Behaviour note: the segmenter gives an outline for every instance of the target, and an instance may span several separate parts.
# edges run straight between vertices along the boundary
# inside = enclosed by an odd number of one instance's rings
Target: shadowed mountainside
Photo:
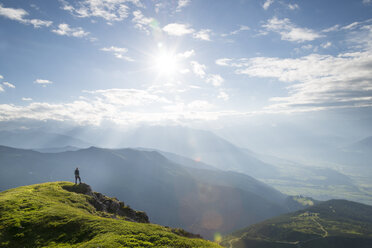
[[[372,247],[372,206],[344,200],[330,200],[303,210],[273,218],[238,231],[224,238],[222,245],[227,247],[244,248],[274,248],[278,247],[289,248],[295,248],[299,247],[308,248],[312,247],[323,248],[365,248]]]

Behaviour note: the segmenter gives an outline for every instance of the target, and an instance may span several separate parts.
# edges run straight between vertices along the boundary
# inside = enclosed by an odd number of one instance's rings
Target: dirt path
[[[315,240],[324,238],[328,236],[328,232],[314,217],[310,218],[318,225],[320,229],[324,232],[322,236],[321,234],[321,237],[319,237],[307,240],[301,242],[296,246],[299,248],[303,247],[302,246],[301,244],[302,244]]]
[[[320,228],[324,233],[322,236],[324,238],[328,236],[328,231],[316,220],[313,216],[312,219]]]
[[[229,242],[229,248],[233,248],[233,244],[232,243],[237,241],[241,238],[236,238],[229,240],[228,244]]]

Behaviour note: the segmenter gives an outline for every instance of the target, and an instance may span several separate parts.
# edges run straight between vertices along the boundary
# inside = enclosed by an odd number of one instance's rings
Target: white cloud
[[[218,74],[211,74],[207,76],[206,81],[206,82],[211,84],[216,87],[217,87],[221,86],[224,81],[224,79]]]
[[[200,64],[200,63],[196,61],[192,61],[190,62],[192,69],[193,73],[202,79],[205,79],[205,82],[209,84],[211,84],[216,87],[220,87],[224,81],[224,79],[218,74],[207,74],[206,71],[206,67],[204,64]]]
[[[155,6],[155,12],[158,13],[159,13],[160,9],[164,8],[164,3],[156,3]]]
[[[163,27],[163,31],[167,33],[169,35],[177,36],[181,36],[193,33],[194,31],[194,29],[190,28],[188,24],[171,23]]]
[[[262,6],[266,11],[272,4],[273,4],[274,0],[266,0]]]
[[[4,85],[10,88],[16,88],[15,85],[12,84],[8,82],[3,82]]]
[[[288,8],[291,10],[294,10],[299,9],[299,5],[295,3],[293,4],[288,4]]]
[[[29,15],[28,12],[23,9],[18,9],[3,7],[3,6],[0,2],[0,16],[25,24],[30,24],[34,26],[34,28],[39,28],[43,26],[49,27],[53,22],[51,21],[42,20],[38,19],[26,19],[25,16]]]
[[[189,24],[171,23],[163,27],[163,31],[172,36],[182,36],[192,34],[193,38],[201,40],[210,41],[211,39],[210,37],[212,33],[212,30],[208,29],[202,29],[199,31],[194,30]]]
[[[188,50],[183,53],[180,53],[176,55],[179,57],[184,58],[188,58],[195,55],[195,51],[192,49],[190,50]]]
[[[81,101],[75,101],[71,103],[61,104],[53,104],[42,102],[33,102],[26,106],[18,106],[10,104],[0,104],[0,121],[5,121],[21,119],[26,119],[42,121],[48,120],[63,121],[73,121],[80,124],[87,124],[89,123],[93,124],[100,120],[100,118],[97,111],[103,111],[102,107],[98,105],[93,105],[87,102]]]
[[[342,30],[348,32],[352,30],[354,30],[365,27],[366,24],[370,23],[372,19],[367,19],[367,20],[359,22],[353,22],[347,25],[341,27],[339,24],[337,24],[331,27],[327,28],[321,31],[325,33],[330,32],[338,31]]]
[[[165,98],[154,94],[149,93],[145,90],[131,89],[110,89],[106,90],[86,91],[88,93],[94,94],[100,96],[104,102],[111,104],[117,104],[121,106],[144,106],[149,104],[158,103],[162,103],[167,104],[171,102]]]
[[[127,52],[128,50],[127,48],[123,48],[112,46],[110,47],[106,47],[101,49],[102,51],[111,52],[117,53],[119,54],[123,54]]]
[[[49,27],[51,25],[52,25],[53,22],[52,21],[48,21],[36,19],[32,19],[28,20],[28,23],[32,24],[35,28],[39,28],[44,26]]]
[[[64,23],[58,25],[58,29],[54,29],[51,31],[61,36],[65,36],[80,37],[78,38],[84,37],[89,35],[89,32],[84,31],[83,28],[79,27],[75,28],[71,28],[68,24]]]
[[[32,98],[24,97],[22,97],[22,101],[32,101]]]
[[[225,101],[228,101],[230,97],[229,96],[226,92],[222,91],[220,91],[218,96],[216,97]]]
[[[100,125],[101,123],[110,122],[120,125],[137,125],[140,123],[149,123],[153,124],[162,123],[183,123],[186,121],[204,121],[215,120],[222,116],[232,115],[232,112],[208,111],[215,107],[206,100],[200,100],[184,101],[178,98],[175,102],[159,95],[150,93],[146,90],[130,89],[107,89],[105,90],[85,91],[86,96],[82,96],[77,100],[71,102],[63,103],[30,102],[27,106],[19,106],[11,104],[0,104],[0,121],[7,121],[23,119],[42,121],[50,120],[76,123],[80,125]],[[24,102],[31,99],[23,98]]]
[[[37,79],[33,82],[36,84],[38,84],[44,87],[45,87],[50,84],[53,84],[53,82],[49,80],[43,79]]]
[[[0,79],[3,79],[3,77],[4,76],[0,75]]]
[[[34,8],[36,10],[40,10],[40,8],[35,4],[30,4],[30,7]]]
[[[268,20],[266,24],[262,26],[267,30],[265,31],[270,31],[275,32],[280,34],[282,40],[286,40],[294,42],[300,42],[311,41],[321,37],[323,36],[314,31],[310,29],[306,28],[300,28],[293,24],[288,18],[282,19],[278,19],[277,17],[273,17],[273,18]]]
[[[196,113],[194,114],[202,113],[206,113],[203,111],[207,111],[212,109],[216,107],[215,106],[209,102],[205,100],[194,100],[187,104],[181,101],[175,102],[175,103],[171,105],[165,106],[163,108],[165,111],[183,113],[187,114],[190,113]]]
[[[341,29],[346,30],[350,30],[355,28],[359,25],[357,24],[361,24],[358,22],[354,22],[352,23],[341,28]]]
[[[301,46],[302,49],[309,50],[313,48],[314,47],[310,44],[305,45]]]
[[[56,121],[84,126],[89,125],[97,126],[112,123],[119,126],[137,126],[141,124],[161,125],[193,123],[204,123],[210,121],[215,121],[221,118],[229,118],[248,114],[234,111],[217,111],[215,106],[205,99],[186,101],[179,98],[173,101],[164,98],[158,95],[150,93],[145,91],[133,89],[110,89],[106,90],[99,90],[85,93],[89,95],[80,96],[78,100],[62,103],[30,102],[26,105],[0,104],[0,122],[23,120],[21,121]],[[126,100],[125,97],[132,98],[133,94],[135,95],[132,100]]]
[[[230,61],[227,66],[236,67],[236,74],[244,74],[252,77],[273,78],[286,83],[291,83],[288,87],[288,97],[277,97],[271,98],[271,102],[276,102],[268,108],[273,109],[294,109],[304,111],[340,107],[361,107],[372,106],[372,76],[369,65],[372,64],[372,54],[370,49],[366,51],[340,54],[338,56],[314,54],[298,58],[286,58],[258,57],[247,59],[246,58],[235,61]]]
[[[178,0],[178,3],[176,11],[178,12],[182,11],[180,10],[190,4],[191,1],[189,0]]]
[[[322,31],[322,32],[327,33],[327,32],[331,32],[339,30],[340,25],[337,24],[329,28],[327,28],[323,30]]]
[[[243,31],[247,31],[250,30],[250,27],[245,25],[240,25],[239,29],[231,31],[232,32],[225,34],[220,35],[223,37],[224,37],[232,35],[236,35],[241,32]]]
[[[231,63],[232,59],[226,58],[220,58],[222,59],[217,59],[215,63],[218,65],[225,66],[227,66],[229,63],[230,61]]]
[[[0,92],[4,92],[4,89],[2,85],[0,85]]]
[[[9,8],[3,7],[1,3],[0,5],[0,15],[5,17],[9,19],[21,22],[24,22],[24,16],[28,15],[28,12],[23,9],[19,9]]]
[[[352,44],[356,44],[355,48],[359,50],[364,49],[372,50],[372,24],[370,24],[372,20],[371,18],[363,23],[368,23],[363,25],[358,25],[358,27],[352,30],[347,30],[348,36],[347,43]]]
[[[372,75],[370,72],[370,66],[372,63],[372,27],[369,20],[355,24],[346,26],[345,33],[346,40],[341,40],[350,45],[351,51],[345,51],[337,55],[323,55],[315,53],[297,58],[288,58],[260,57],[236,59],[220,59],[215,62],[220,65],[235,68],[235,73],[247,75],[251,77],[270,78],[274,78],[287,84],[288,95],[280,97],[273,97],[269,100],[273,103],[266,108],[266,113],[317,111],[327,109],[372,107]],[[320,45],[325,48],[332,46],[332,42],[326,42]],[[359,51],[354,51],[356,46]],[[339,27],[334,26],[333,30]]]
[[[193,37],[197,39],[208,41],[211,41],[210,36],[210,35],[212,31],[213,30],[207,29],[203,29],[193,34]]]
[[[133,12],[133,16],[132,22],[135,23],[135,27],[140,30],[144,31],[148,34],[150,34],[150,28],[152,28],[159,29],[159,28],[156,24],[156,22],[153,18],[145,17],[140,10],[137,10]]]
[[[116,58],[123,59],[130,62],[135,61],[130,57],[123,55],[126,54],[128,50],[127,48],[123,48],[112,46],[110,47],[105,47],[100,49],[103,51],[113,53]]]
[[[207,101],[203,100],[195,100],[188,104],[187,107],[192,111],[203,111],[211,109],[214,107],[212,104]]]
[[[332,43],[328,41],[328,42],[321,44],[321,47],[325,49],[331,47],[332,45]]]
[[[63,5],[63,9],[70,12],[74,15],[81,18],[96,17],[102,18],[110,22],[117,21],[121,21],[127,18],[129,14],[129,8],[127,5],[128,2],[130,2],[138,7],[144,7],[140,0],[90,0],[76,1],[72,1],[75,6],[64,0],[61,1]]]
[[[201,78],[204,78],[206,74],[205,70],[206,68],[206,66],[197,62],[198,61],[191,61],[190,63],[192,67],[192,69],[194,73],[195,74]]]
[[[371,4],[372,2],[372,0],[363,0],[363,4]]]

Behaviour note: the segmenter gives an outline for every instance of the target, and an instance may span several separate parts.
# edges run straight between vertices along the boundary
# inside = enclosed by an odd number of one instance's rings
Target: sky
[[[97,126],[112,125],[125,127],[146,124],[182,125],[219,128],[256,125],[276,126],[280,122],[292,122],[299,126],[325,128],[336,133],[360,133],[372,136],[372,0],[315,0],[311,1],[283,0],[181,0],[162,1],[158,0],[34,0],[28,1],[0,0],[0,127],[17,124],[27,128],[30,123],[67,123],[78,126]]]

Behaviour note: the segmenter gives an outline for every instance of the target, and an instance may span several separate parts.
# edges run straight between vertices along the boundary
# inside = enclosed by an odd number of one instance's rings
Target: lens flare
[[[222,240],[222,235],[220,233],[216,232],[214,235],[214,241],[218,243],[220,243]]]

